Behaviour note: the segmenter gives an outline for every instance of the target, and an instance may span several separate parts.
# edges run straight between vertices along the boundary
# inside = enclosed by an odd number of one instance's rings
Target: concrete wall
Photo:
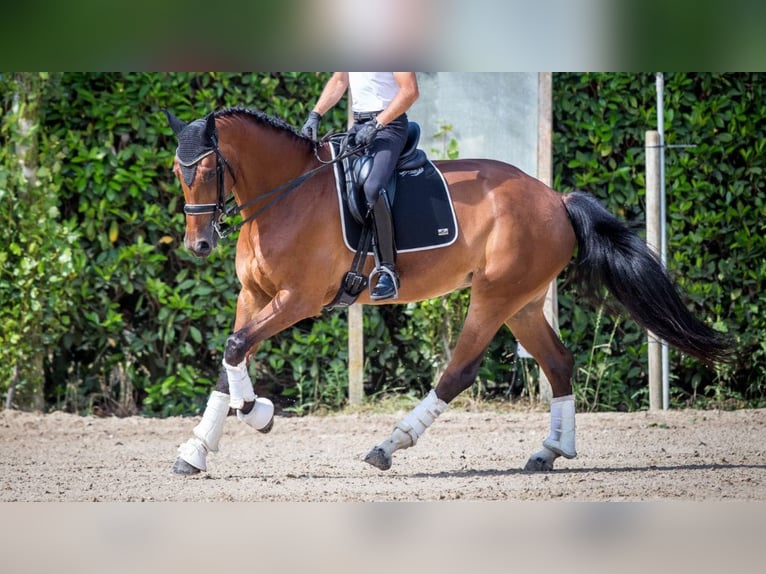
[[[459,158],[489,158],[501,160],[514,165],[534,176],[537,170],[538,114],[538,73],[420,72],[418,78],[421,96],[410,111],[409,118],[420,123],[422,129],[421,146],[432,159],[440,158],[444,146],[441,141],[433,137],[441,127],[448,124],[453,127],[450,136],[458,141]]]
[[[534,177],[549,183],[551,176],[550,149],[538,149],[538,145],[550,147],[551,134],[546,132],[550,127],[550,117],[541,125],[540,112],[550,113],[550,107],[542,109],[540,86],[541,79],[538,73],[437,72],[433,73],[417,73],[421,96],[409,113],[410,119],[420,123],[422,130],[420,147],[433,159],[444,159],[444,141],[434,137],[445,124],[452,126],[448,137],[457,139],[459,158],[492,158],[512,164]],[[545,307],[546,319],[558,331],[557,308],[557,297],[554,280],[549,290]],[[552,395],[550,384],[540,370],[539,377],[539,398],[544,402],[549,402]],[[520,358],[532,358],[522,346],[518,344],[517,351]],[[544,96],[550,98],[550,83]]]

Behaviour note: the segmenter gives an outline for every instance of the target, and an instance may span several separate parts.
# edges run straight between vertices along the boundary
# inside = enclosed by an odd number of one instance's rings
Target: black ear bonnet
[[[214,152],[217,147],[217,133],[213,114],[209,114],[206,118],[196,120],[188,124],[184,123],[165,111],[172,129],[178,138],[178,145],[176,153],[184,180],[187,186],[191,186],[196,174],[197,163],[205,157]]]

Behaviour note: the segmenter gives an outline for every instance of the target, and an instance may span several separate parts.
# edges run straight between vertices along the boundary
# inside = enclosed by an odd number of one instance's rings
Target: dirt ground
[[[208,472],[190,478],[171,474],[177,446],[188,438],[199,418],[96,418],[57,413],[44,415],[7,411],[0,412],[0,502],[21,501],[422,501],[451,500],[490,501],[564,500],[575,501],[766,501],[766,410],[696,411],[578,414],[578,458],[571,460],[558,459],[553,472],[535,473],[522,471],[529,455],[539,449],[548,427],[548,414],[542,411],[480,412],[452,409],[443,414],[413,448],[396,452],[392,469],[382,472],[361,461],[370,448],[385,438],[404,412],[277,418],[272,433],[263,436],[231,417],[227,420],[220,451],[208,457]]]

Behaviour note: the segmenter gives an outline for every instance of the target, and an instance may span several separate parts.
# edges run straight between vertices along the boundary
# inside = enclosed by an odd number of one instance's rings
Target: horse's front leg
[[[179,447],[179,456],[172,470],[178,474],[194,474],[207,469],[206,463],[208,452],[217,452],[226,417],[231,413],[235,413],[238,419],[262,433],[268,433],[273,425],[274,405],[269,399],[256,396],[254,386],[247,369],[248,360],[263,340],[279,332],[311,314],[304,305],[291,305],[289,293],[281,292],[262,307],[258,307],[258,297],[252,292],[243,290],[238,300],[235,331],[227,340],[221,372],[216,388],[211,394],[200,422],[193,430],[193,437]]]
[[[269,399],[255,395],[252,383],[245,369],[244,374],[237,368],[236,375],[241,395],[247,397],[240,409],[231,409],[230,378],[227,367],[223,366],[215,389],[210,395],[201,421],[193,430],[193,437],[179,447],[179,454],[172,470],[177,474],[196,474],[206,469],[207,453],[217,453],[227,415],[236,414],[239,420],[263,433],[267,433],[273,428],[274,405]],[[244,382],[245,377],[248,384]]]
[[[234,365],[229,364],[224,355],[222,379],[227,382],[228,404],[229,408],[236,413],[237,418],[262,433],[267,433],[272,429],[274,408],[273,404],[269,399],[257,396],[254,391],[254,386],[248,372],[247,357]]]
[[[209,397],[200,423],[193,428],[193,437],[179,446],[177,459],[173,467],[173,472],[177,474],[192,475],[207,470],[206,461],[209,452],[218,452],[220,439],[223,433],[223,429],[226,418],[229,413],[229,397],[228,392],[222,392],[219,378],[219,384]],[[226,374],[222,372],[222,378]]]

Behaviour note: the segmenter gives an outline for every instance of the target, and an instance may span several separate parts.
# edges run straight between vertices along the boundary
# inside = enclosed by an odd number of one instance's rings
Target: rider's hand
[[[314,140],[317,140],[317,137],[319,122],[322,116],[316,111],[311,111],[306,121],[301,130],[301,134],[302,134]]]
[[[369,121],[361,126],[355,135],[355,141],[358,145],[367,146],[374,140],[379,130],[376,121]]]

